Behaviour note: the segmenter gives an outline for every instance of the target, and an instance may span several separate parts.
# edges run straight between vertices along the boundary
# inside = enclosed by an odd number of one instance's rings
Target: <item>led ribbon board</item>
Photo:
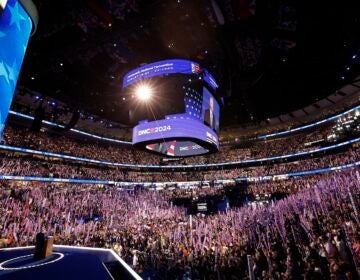
[[[171,59],[148,64],[131,71],[125,75],[123,82],[123,88],[127,88],[131,85],[146,84],[148,79],[157,76],[163,76],[162,79],[168,79],[167,76],[173,74],[189,75],[189,82],[193,77],[198,81],[198,85],[179,83],[173,85],[176,89],[181,91],[180,100],[183,100],[184,110],[170,112],[170,115],[166,115],[152,121],[140,120],[139,124],[133,128],[133,134],[132,143],[135,147],[172,157],[182,157],[207,154],[219,151],[219,144],[217,132],[219,131],[220,107],[218,102],[214,95],[218,85],[212,75],[205,69],[201,69],[199,64],[191,61],[178,59]],[[172,90],[167,98],[171,99]],[[155,102],[167,102],[163,99]]]
[[[133,128],[133,145],[150,151],[175,157],[182,157],[205,154],[218,151],[219,147],[218,136],[211,128],[202,123],[192,119],[168,119],[164,120],[156,121],[145,123],[141,123]]]
[[[187,60],[177,59],[170,59],[148,64],[131,71],[126,74],[123,79],[123,89],[143,79],[147,79],[152,77],[170,74],[194,74],[199,73],[203,71],[203,79],[209,86],[215,90],[218,88],[218,84],[212,75],[205,69],[201,69],[199,64],[195,62]]]
[[[4,127],[11,103],[23,60],[30,36],[33,25],[30,17],[21,4],[16,0],[11,0],[5,1],[1,0],[0,6],[4,8],[2,12],[0,12],[0,139],[1,139]]]

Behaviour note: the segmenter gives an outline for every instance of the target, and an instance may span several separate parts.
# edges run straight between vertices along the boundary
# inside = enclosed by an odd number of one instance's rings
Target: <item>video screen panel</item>
[[[154,152],[173,157],[184,157],[211,153],[219,150],[218,136],[220,115],[220,107],[214,95],[217,85],[215,80],[206,69],[201,69],[199,65],[191,61],[179,60],[168,60],[145,65],[126,74],[123,83],[126,92],[132,92],[138,85],[149,84],[153,89],[152,101],[136,106],[129,112],[133,113],[132,120],[139,122],[133,129],[133,145]],[[146,110],[149,106],[151,114]],[[160,91],[158,87],[163,87]]]
[[[202,119],[204,123],[217,132],[219,131],[220,108],[220,107],[218,103],[212,94],[208,91],[206,87],[203,88],[202,105]]]
[[[162,120],[151,122],[143,122],[136,126],[133,130],[133,141],[140,142],[150,141],[154,139],[158,139],[162,140],[168,138],[184,138],[188,137],[200,139],[211,144],[218,146],[218,138],[216,133],[200,122],[195,122],[189,119],[168,119],[166,120]],[[191,135],[187,134],[191,131]]]
[[[127,89],[123,91],[129,103],[129,122],[134,125],[144,120],[151,121],[163,119],[168,115],[177,114],[181,114],[185,112],[184,93],[183,85],[189,80],[181,75],[173,74],[172,76],[160,77],[155,77],[148,79],[144,83],[150,86],[152,90],[152,99],[148,102],[142,102],[132,97],[136,91],[137,88],[141,82],[130,85]]]
[[[215,90],[218,88],[218,84],[216,82],[214,78],[206,69],[202,69],[198,63],[192,61],[180,59],[170,59],[144,65],[129,72],[124,76],[123,81],[123,88],[142,80],[147,79],[154,77],[178,73],[181,74],[200,74],[203,70],[203,79],[209,86]]]
[[[136,124],[143,120],[152,121],[164,119],[194,119],[203,123],[215,131],[219,132],[220,107],[217,100],[209,89],[205,87],[203,81],[189,78],[189,76],[174,74],[171,76],[149,78],[146,83],[153,85],[153,99],[150,103],[144,102],[138,102],[135,98],[129,109],[129,117],[130,123]],[[125,92],[130,95],[136,91],[138,84],[136,83],[129,86]]]
[[[206,149],[195,143],[191,141],[183,141],[171,140],[173,141],[162,142],[150,144],[146,145],[146,149],[162,154],[173,157],[184,157],[189,156],[200,155],[208,152],[210,151]]]

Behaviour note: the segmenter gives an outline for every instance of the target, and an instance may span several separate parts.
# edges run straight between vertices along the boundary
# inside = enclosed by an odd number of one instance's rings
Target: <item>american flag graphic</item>
[[[195,90],[189,87],[184,87],[185,93],[184,102],[185,100],[185,107],[186,117],[188,118],[192,118],[196,119],[201,120],[202,116],[202,94]]]
[[[201,70],[200,66],[196,64],[192,63],[191,65],[192,73],[199,73]]]

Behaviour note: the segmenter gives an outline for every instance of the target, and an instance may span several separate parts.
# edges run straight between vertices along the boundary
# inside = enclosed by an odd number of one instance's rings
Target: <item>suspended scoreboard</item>
[[[205,69],[201,69],[200,65],[192,61],[177,59],[171,59],[148,64],[131,71],[125,75],[123,82],[123,89],[125,90],[130,87],[136,87],[137,84],[156,83],[155,77],[161,77],[162,81],[171,80],[171,90],[167,91],[167,96],[153,102],[161,102],[165,107],[169,101],[168,106],[165,110],[167,114],[153,120],[140,119],[138,123],[133,129],[132,140],[132,144],[136,147],[148,150],[157,153],[172,157],[183,157],[213,153],[219,151],[219,144],[218,137],[220,114],[220,106],[215,94],[218,87],[217,83],[211,74]],[[177,92],[177,103],[181,103],[174,107],[171,103],[173,92]]]

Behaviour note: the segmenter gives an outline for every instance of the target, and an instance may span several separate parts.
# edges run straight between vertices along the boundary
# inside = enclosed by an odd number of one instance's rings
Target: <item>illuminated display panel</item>
[[[0,140],[2,135],[3,130],[12,100],[20,70],[32,29],[32,21],[20,3],[15,0],[11,0],[5,1],[1,0],[1,6],[5,7],[0,16],[0,87],[1,91],[0,98]]]
[[[187,60],[179,59],[170,59],[148,64],[131,71],[126,74],[123,79],[123,88],[125,88],[132,84],[137,82],[143,79],[146,79],[157,76],[177,73],[184,74],[190,74],[203,73],[203,79],[209,86],[215,90],[219,87],[213,76],[205,69],[201,69],[199,64],[195,62]]]
[[[206,69],[201,69],[199,64],[191,61],[174,59],[162,61],[145,65],[126,74],[124,78],[123,85],[126,91],[136,90],[137,86],[147,84],[156,87],[156,83],[164,84],[164,80],[168,81],[167,87],[161,91],[167,93],[156,100],[148,100],[148,103],[143,103],[143,108],[147,108],[151,107],[151,115],[146,116],[146,109],[137,111],[144,112],[143,116],[138,118],[139,123],[133,129],[133,133],[132,144],[137,147],[168,156],[178,157],[182,157],[206,154],[215,152],[219,150],[218,133],[219,129],[220,107],[215,95],[215,91],[218,86],[215,80]],[[168,108],[174,108],[167,111],[167,115],[159,113],[156,108],[158,104]],[[176,98],[177,108],[171,105],[171,98]]]
[[[193,119],[167,119],[163,120],[142,123],[133,128],[133,145],[141,147],[142,145],[148,150],[170,156],[181,157],[204,154],[218,150],[219,148],[218,136],[211,128],[198,121],[194,121]]]

